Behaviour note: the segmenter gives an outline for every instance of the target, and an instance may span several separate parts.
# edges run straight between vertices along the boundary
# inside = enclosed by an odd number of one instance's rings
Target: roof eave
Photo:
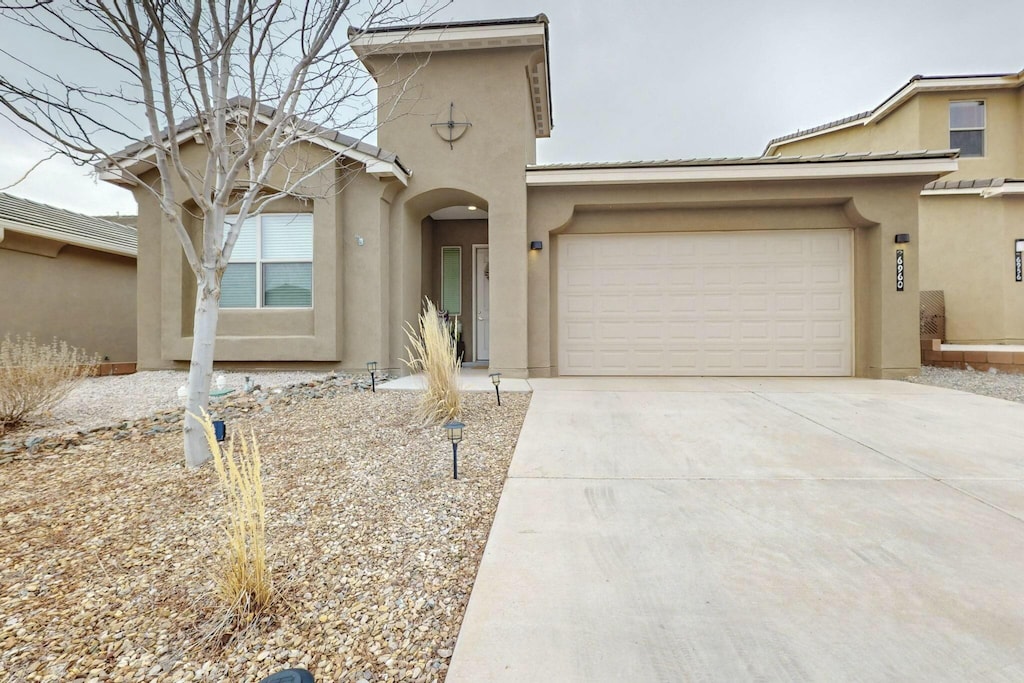
[[[615,185],[714,182],[751,182],[777,180],[817,180],[874,177],[937,177],[956,171],[958,167],[955,156],[950,154],[924,157],[846,161],[806,161],[795,163],[764,163],[707,165],[582,168],[527,168],[526,181],[529,187],[554,186]]]
[[[137,249],[131,249],[112,244],[101,240],[92,240],[79,236],[66,234],[32,225],[6,219],[0,219],[0,238],[5,230],[41,238],[55,242],[128,257],[137,258]]]

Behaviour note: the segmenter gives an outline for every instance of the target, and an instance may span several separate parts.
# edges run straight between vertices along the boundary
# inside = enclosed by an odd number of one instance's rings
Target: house
[[[133,363],[136,357],[136,231],[129,226],[52,207],[0,192],[0,337],[31,334],[47,343],[53,336],[113,363]]]
[[[513,377],[568,375],[809,375],[895,377],[918,372],[917,200],[921,187],[957,169],[956,155],[941,144],[936,151],[678,161],[537,165],[535,140],[551,135],[553,123],[547,18],[538,17],[386,29],[351,35],[353,49],[378,84],[378,97],[395,113],[379,123],[376,147],[321,129],[304,149],[319,186],[338,188],[311,199],[281,201],[245,229],[225,277],[216,359],[223,363],[299,362],[359,370],[369,360],[400,369],[406,343],[403,326],[416,318],[426,295],[462,320],[468,360]],[[132,188],[139,202],[139,301],[139,365],[144,368],[178,367],[190,359],[194,282],[150,192],[110,173],[107,179]],[[144,183],[156,182],[156,171],[145,169],[152,149],[140,144],[123,154]],[[200,168],[205,152],[183,124],[184,162]],[[321,168],[325,155],[338,155],[337,163]],[[357,171],[341,184],[337,174]]]
[[[770,141],[765,154],[799,155],[939,147],[957,148],[960,152],[958,170],[925,186],[920,196],[919,280],[921,291],[942,290],[945,304],[945,339],[952,343],[1024,344],[1024,290],[1020,262],[1024,244],[1024,122],[1024,71],[994,75],[916,76],[872,110]]]

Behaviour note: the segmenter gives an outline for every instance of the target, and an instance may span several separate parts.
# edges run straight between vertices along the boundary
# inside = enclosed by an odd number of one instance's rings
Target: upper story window
[[[313,216],[309,213],[298,214],[266,214],[248,218],[243,224],[221,283],[221,308],[312,308]],[[227,222],[231,223],[235,217],[228,216]]]
[[[950,139],[950,148],[959,148],[961,157],[979,157],[984,156],[985,146],[985,126],[986,122],[985,101],[956,101],[950,102],[949,111]]]

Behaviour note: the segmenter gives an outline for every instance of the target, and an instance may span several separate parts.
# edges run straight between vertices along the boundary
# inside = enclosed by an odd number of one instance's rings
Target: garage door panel
[[[852,371],[852,282],[850,230],[718,233],[663,233],[559,236],[558,310],[559,370],[562,374],[593,374],[850,375]]]

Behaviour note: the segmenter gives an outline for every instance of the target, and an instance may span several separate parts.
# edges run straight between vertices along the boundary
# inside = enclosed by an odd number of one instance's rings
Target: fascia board
[[[781,180],[800,180],[941,175],[956,171],[958,167],[955,159],[941,158],[868,162],[839,162],[817,163],[811,162],[769,165],[742,165],[711,167],[635,168],[621,169],[567,169],[559,170],[527,169],[526,182],[529,187],[551,186],[652,184],[685,182],[727,182]]]
[[[950,188],[946,189],[940,189],[924,190],[921,192],[921,196],[938,196],[961,195],[972,195],[983,196],[986,188]]]

